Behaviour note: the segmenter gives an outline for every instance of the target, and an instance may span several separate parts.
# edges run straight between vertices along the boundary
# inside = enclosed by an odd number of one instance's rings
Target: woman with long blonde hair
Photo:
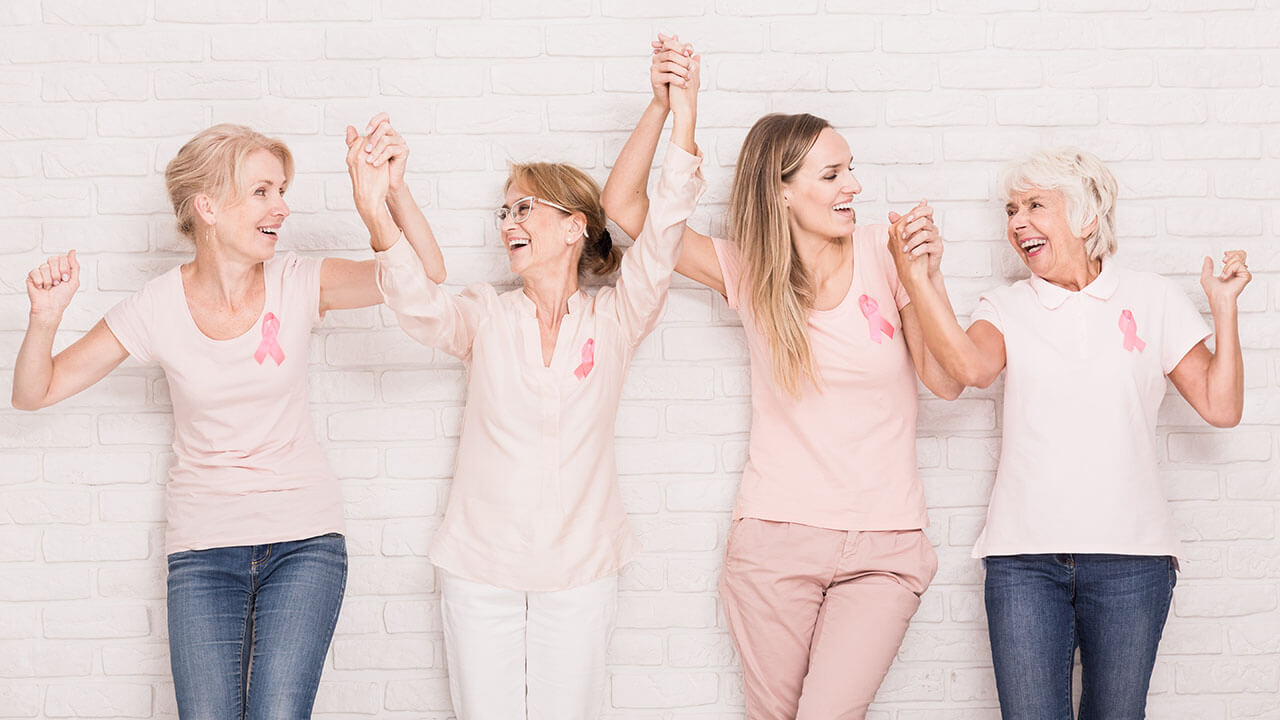
[[[726,617],[743,666],[748,718],[863,718],[901,643],[908,624],[936,570],[936,556],[923,530],[928,520],[915,456],[916,378],[942,397],[953,397],[961,390],[928,353],[912,308],[886,248],[887,225],[856,225],[853,200],[861,191],[847,142],[825,121],[809,114],[764,116],[751,128],[739,155],[729,206],[729,240],[714,239],[687,228],[677,271],[721,293],[739,313],[748,342],[752,372],[752,423],[748,458],[729,535],[720,590]],[[666,113],[666,87],[684,82],[692,49],[672,37],[658,36],[651,71],[654,96],[615,165],[604,192],[605,209],[626,233],[634,232],[646,209],[645,180]],[[920,204],[906,233],[937,234],[928,205]]]

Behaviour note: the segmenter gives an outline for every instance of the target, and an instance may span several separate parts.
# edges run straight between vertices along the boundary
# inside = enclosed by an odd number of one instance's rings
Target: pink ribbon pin
[[[263,319],[262,326],[262,339],[253,357],[261,365],[269,354],[278,366],[283,362],[285,355],[277,340],[280,323],[279,319],[273,313],[267,312]]]
[[[878,301],[864,294],[859,297],[858,303],[862,313],[868,322],[871,342],[882,343],[881,333],[891,339],[894,334],[894,327],[878,313]]]
[[[1126,351],[1136,350],[1140,352],[1145,349],[1146,343],[1137,336],[1137,324],[1130,310],[1126,309],[1121,312],[1119,320],[1119,327],[1123,333],[1123,346]]]
[[[594,362],[594,339],[588,339],[582,348],[581,353],[582,363],[574,370],[574,374],[579,380],[586,378],[593,368]]]

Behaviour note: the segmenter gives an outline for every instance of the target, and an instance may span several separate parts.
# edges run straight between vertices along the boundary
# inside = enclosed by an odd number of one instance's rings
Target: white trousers
[[[616,573],[578,588],[549,592],[521,592],[474,582],[436,568],[440,584],[444,639],[453,707],[458,720],[596,720],[603,712],[606,689],[606,652],[617,609],[618,578]]]

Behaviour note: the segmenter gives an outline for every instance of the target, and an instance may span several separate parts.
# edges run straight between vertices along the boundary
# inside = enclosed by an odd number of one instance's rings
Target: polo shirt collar
[[[1030,283],[1042,305],[1051,310],[1058,308],[1071,296],[1082,293],[1099,300],[1108,300],[1114,293],[1117,287],[1119,271],[1114,261],[1109,258],[1103,258],[1101,272],[1093,281],[1076,293],[1049,282],[1033,274],[1030,279]]]

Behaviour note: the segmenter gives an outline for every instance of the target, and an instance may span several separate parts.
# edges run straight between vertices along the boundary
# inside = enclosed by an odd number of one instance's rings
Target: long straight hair
[[[798,396],[805,382],[822,387],[806,328],[808,313],[815,303],[815,290],[794,246],[783,196],[783,184],[792,178],[823,129],[831,126],[826,120],[807,114],[769,114],[759,119],[750,130],[739,153],[729,204],[729,234],[741,247],[743,262],[740,287],[747,292],[754,320],[769,345],[775,382],[793,396]]]

